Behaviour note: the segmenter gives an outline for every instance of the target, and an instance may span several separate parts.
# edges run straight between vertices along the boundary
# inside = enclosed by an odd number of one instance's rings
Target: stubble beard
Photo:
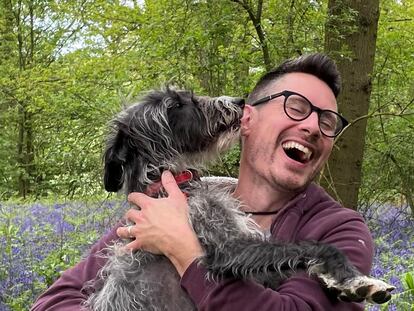
[[[275,153],[273,153],[267,158],[262,155],[269,155],[269,150],[262,145],[255,144],[254,148],[248,151],[248,156],[250,164],[254,167],[256,167],[255,171],[259,174],[258,178],[266,180],[270,187],[274,188],[277,191],[281,191],[286,193],[295,194],[302,192],[305,189],[314,181],[320,170],[316,168],[309,174],[303,182],[297,180],[296,176],[291,176],[283,177],[279,176],[277,170],[279,162],[283,160],[275,158]],[[260,172],[255,164],[261,162],[268,163],[268,168],[270,171],[270,176],[265,172]],[[276,142],[272,150],[276,150],[277,146]],[[272,168],[276,168],[275,172]],[[291,174],[295,174],[292,171]]]
[[[273,184],[275,188],[283,190],[286,192],[295,193],[299,193],[306,189],[316,178],[321,170],[314,169],[311,174],[306,177],[303,182],[297,180],[296,176],[292,176],[282,177],[278,176],[277,172],[272,172],[271,176]],[[278,167],[278,161],[272,156],[270,167]]]

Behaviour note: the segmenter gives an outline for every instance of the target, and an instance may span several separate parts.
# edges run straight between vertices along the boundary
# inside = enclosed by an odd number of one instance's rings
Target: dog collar
[[[188,182],[192,180],[197,179],[199,178],[197,172],[195,171],[186,170],[184,171],[174,175],[177,185],[180,185]],[[158,180],[153,183],[146,188],[145,194],[152,197],[156,197],[163,189],[162,185],[161,180]],[[188,195],[185,191],[184,194]]]
[[[244,212],[245,214],[254,215],[266,216],[267,215],[274,215],[278,213],[280,211],[278,210],[274,211],[267,211],[269,212],[261,211],[246,211]]]

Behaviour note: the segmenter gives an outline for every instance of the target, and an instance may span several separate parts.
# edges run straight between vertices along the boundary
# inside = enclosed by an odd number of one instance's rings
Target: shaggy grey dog
[[[162,190],[154,190],[153,183],[158,184],[162,171],[167,169],[177,174],[190,171],[195,174],[204,164],[229,148],[239,139],[239,130],[244,101],[238,98],[224,97],[213,98],[196,96],[192,92],[170,88],[149,92],[140,102],[120,113],[113,123],[113,132],[108,141],[104,157],[105,165],[104,181],[106,190],[116,192],[123,188],[126,193],[137,191],[150,193],[155,196],[164,195]],[[229,194],[231,186],[223,188],[223,182],[194,179],[179,186],[188,194],[189,219],[205,252],[198,262],[208,268],[210,278],[232,277],[252,280],[273,288],[282,280],[299,268],[304,269],[321,280],[322,284],[336,293],[339,299],[347,301],[360,301],[367,300],[379,303],[387,301],[393,288],[381,281],[361,275],[347,260],[345,256],[332,246],[313,242],[303,242],[299,244],[284,244],[268,240],[251,219],[239,210],[240,203]],[[195,310],[195,306],[180,287],[178,274],[166,257],[139,250],[133,253],[124,253],[121,243],[111,247],[107,263],[101,270],[100,281],[93,284],[95,291],[86,303],[87,308],[100,311],[119,310]]]

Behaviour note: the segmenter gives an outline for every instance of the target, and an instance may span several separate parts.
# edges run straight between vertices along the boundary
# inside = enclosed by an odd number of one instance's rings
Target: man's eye
[[[303,115],[307,113],[307,110],[305,105],[298,103],[292,103],[286,108],[288,109],[290,113],[292,113],[296,115]]]
[[[321,119],[320,124],[320,126],[324,128],[324,129],[333,130],[336,128],[336,120],[332,119],[328,119],[324,118],[325,119]]]
[[[290,107],[289,110],[293,111],[291,112],[304,113],[304,109],[303,109],[300,107]]]

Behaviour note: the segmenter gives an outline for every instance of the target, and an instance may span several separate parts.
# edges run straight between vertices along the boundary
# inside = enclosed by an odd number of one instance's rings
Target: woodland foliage
[[[101,156],[108,122],[123,105],[133,102],[141,92],[169,82],[190,88],[201,94],[245,96],[263,72],[286,58],[309,52],[322,51],[328,3],[324,1],[193,1],[185,0],[159,1],[55,1],[20,0],[1,2],[0,45],[0,199],[16,198],[75,197],[102,195],[101,180]],[[413,48],[413,1],[382,0],[374,71],[372,75],[372,95],[369,115],[359,117],[369,119],[362,173],[361,201],[381,199],[413,204],[413,162],[410,155],[413,151]],[[237,175],[237,152],[233,151],[223,162],[212,169],[212,173]],[[352,33],[352,21],[357,14],[348,8],[339,17]],[[259,30],[253,22],[261,21]]]

